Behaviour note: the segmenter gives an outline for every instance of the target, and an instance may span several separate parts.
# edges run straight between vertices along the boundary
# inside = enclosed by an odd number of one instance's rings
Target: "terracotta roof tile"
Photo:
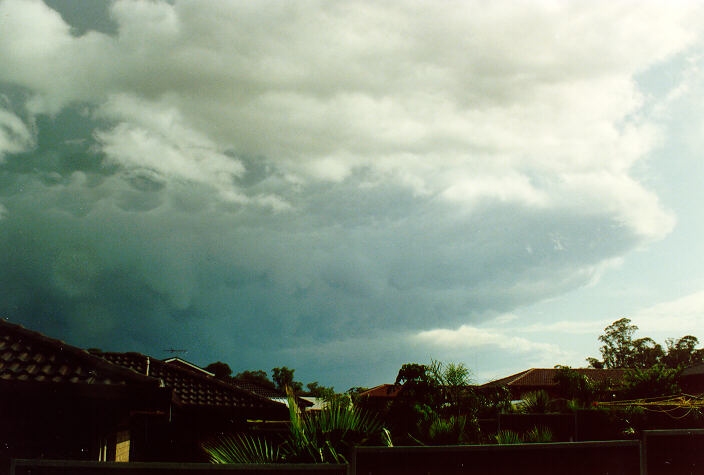
[[[81,349],[13,324],[0,319],[0,379],[7,381],[96,384],[111,385],[124,385],[128,383],[138,383],[150,385],[158,385],[158,380],[134,372],[122,367],[113,365]]]
[[[392,384],[383,384],[378,386],[377,386],[360,393],[358,396],[361,397],[371,397],[392,398],[396,396],[402,387]]]
[[[512,375],[507,377],[492,381],[480,386],[480,388],[486,388],[500,386],[518,387],[525,386],[532,386],[530,387],[543,386],[547,387],[558,385],[554,378],[559,370],[556,368],[533,368]],[[597,382],[602,382],[607,380],[620,381],[625,373],[625,369],[604,369],[582,368],[573,368],[572,370],[587,377],[591,380]]]
[[[149,376],[161,379],[166,387],[172,388],[177,401],[184,406],[209,406],[264,409],[281,409],[281,404],[257,395],[246,390],[233,386],[206,374],[197,372],[137,353],[94,353],[108,361],[134,370],[143,374],[147,374],[147,365]]]

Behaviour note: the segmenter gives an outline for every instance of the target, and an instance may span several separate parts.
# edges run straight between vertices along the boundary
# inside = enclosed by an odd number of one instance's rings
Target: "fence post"
[[[640,466],[640,475],[647,475],[648,471],[647,456],[647,431],[643,430],[641,434],[641,437],[639,441]]]
[[[350,451],[350,455],[347,466],[347,475],[356,475],[357,455],[357,447],[353,446]]]

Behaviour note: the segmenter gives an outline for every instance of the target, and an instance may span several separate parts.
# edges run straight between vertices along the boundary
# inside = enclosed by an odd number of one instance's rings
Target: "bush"
[[[526,413],[543,414],[548,413],[550,409],[551,398],[545,390],[540,390],[525,394],[523,397],[522,411]]]
[[[526,434],[525,441],[529,443],[545,443],[553,441],[553,433],[549,428],[541,426],[536,426],[529,430]]]
[[[517,433],[513,431],[509,430],[502,430],[497,433],[495,437],[498,444],[518,444],[522,443],[522,437]]]

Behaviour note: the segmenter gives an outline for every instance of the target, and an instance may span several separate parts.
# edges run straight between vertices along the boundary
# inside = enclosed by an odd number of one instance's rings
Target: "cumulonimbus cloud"
[[[162,326],[185,325],[215,353],[256,346],[264,339],[272,346],[292,348],[312,337],[331,342],[347,333],[366,335],[459,326],[585,285],[609,261],[669,233],[675,220],[632,170],[660,141],[660,130],[645,112],[648,101],[634,77],[697,43],[696,5],[607,2],[405,4],[305,2],[297,3],[115,0],[109,10],[117,31],[76,34],[60,14],[38,1],[3,0],[0,7],[0,81],[22,91],[12,106],[41,125],[34,131],[11,110],[0,116],[0,154],[5,146],[6,166],[0,202],[8,211],[0,224],[0,282],[14,294],[5,296],[3,311],[26,321],[37,308],[56,308],[53,321],[82,338],[109,339],[117,327],[127,328],[123,339],[143,343]],[[42,306],[31,292],[40,288]],[[101,321],[87,330],[91,317]]]

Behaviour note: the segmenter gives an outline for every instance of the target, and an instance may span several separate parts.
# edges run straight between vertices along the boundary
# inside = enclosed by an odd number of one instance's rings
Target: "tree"
[[[350,398],[353,404],[358,404],[359,402],[360,397],[359,395],[364,392],[368,390],[370,388],[362,387],[351,387],[345,392]]]
[[[448,405],[450,411],[459,414],[462,412],[467,412],[467,406],[470,399],[474,402],[474,398],[470,398],[467,390],[470,381],[471,371],[462,364],[448,363],[444,364],[438,361],[433,360],[428,368],[429,373],[438,383],[445,398],[444,403]]]
[[[586,359],[592,368],[617,368],[648,369],[662,363],[666,368],[682,368],[704,363],[704,349],[696,349],[699,342],[697,338],[691,335],[687,335],[677,340],[671,339],[666,339],[666,351],[650,337],[635,339],[633,337],[638,327],[625,317],[605,328],[604,333],[598,338],[603,344],[600,349],[602,356],[601,361],[591,357]]]
[[[658,363],[664,354],[662,347],[649,337],[634,339],[634,335],[638,328],[627,318],[621,318],[605,328],[603,334],[598,337],[603,344],[600,349],[602,356],[602,361],[590,357],[586,359],[592,368],[637,368],[644,369],[649,368]]]
[[[631,324],[631,320],[627,318],[623,318],[614,322],[605,328],[603,334],[599,336],[599,340],[604,344],[600,349],[603,360],[603,366],[606,368],[624,368],[628,366],[633,347],[633,336],[639,327]]]
[[[695,365],[700,364],[704,362],[704,349],[695,349],[699,343],[698,339],[691,335],[686,335],[678,340],[668,339],[666,341],[667,352],[662,358],[663,364],[669,368],[684,368]]]
[[[266,387],[274,389],[276,387],[273,381],[270,380],[266,372],[262,370],[251,371],[247,370],[239,373],[234,378],[243,381],[248,381]]]
[[[232,371],[228,364],[219,361],[207,365],[204,369],[214,374],[215,377],[222,380],[229,380],[231,377]]]
[[[660,361],[664,354],[662,347],[651,338],[645,337],[633,341],[632,346],[632,351],[627,360],[627,367],[632,368],[646,369],[654,366]]]
[[[437,443],[462,443],[478,440],[479,430],[476,406],[480,398],[467,388],[470,371],[462,364],[444,364],[433,360],[429,365],[410,363],[404,364],[399,371],[395,383],[401,389],[390,405],[388,416],[393,432],[401,438],[408,437],[408,442]]]
[[[589,406],[595,400],[596,394],[595,384],[584,375],[572,369],[568,366],[556,366],[558,370],[554,378],[560,390],[560,393],[565,395],[567,399],[578,401],[583,406]]]
[[[659,364],[647,369],[631,369],[626,372],[624,376],[624,380],[621,387],[617,393],[617,398],[622,399],[651,398],[655,397],[670,396],[680,393],[680,389],[678,383],[678,377],[681,370],[668,368],[661,364]]]
[[[317,381],[309,383],[306,385],[309,395],[313,397],[322,398],[326,400],[331,400],[336,394],[333,387],[327,387],[320,385]]]
[[[272,369],[272,378],[278,390],[285,391],[288,386],[295,394],[302,390],[303,384],[300,382],[294,380],[294,376],[295,370],[284,367],[277,367]]]

